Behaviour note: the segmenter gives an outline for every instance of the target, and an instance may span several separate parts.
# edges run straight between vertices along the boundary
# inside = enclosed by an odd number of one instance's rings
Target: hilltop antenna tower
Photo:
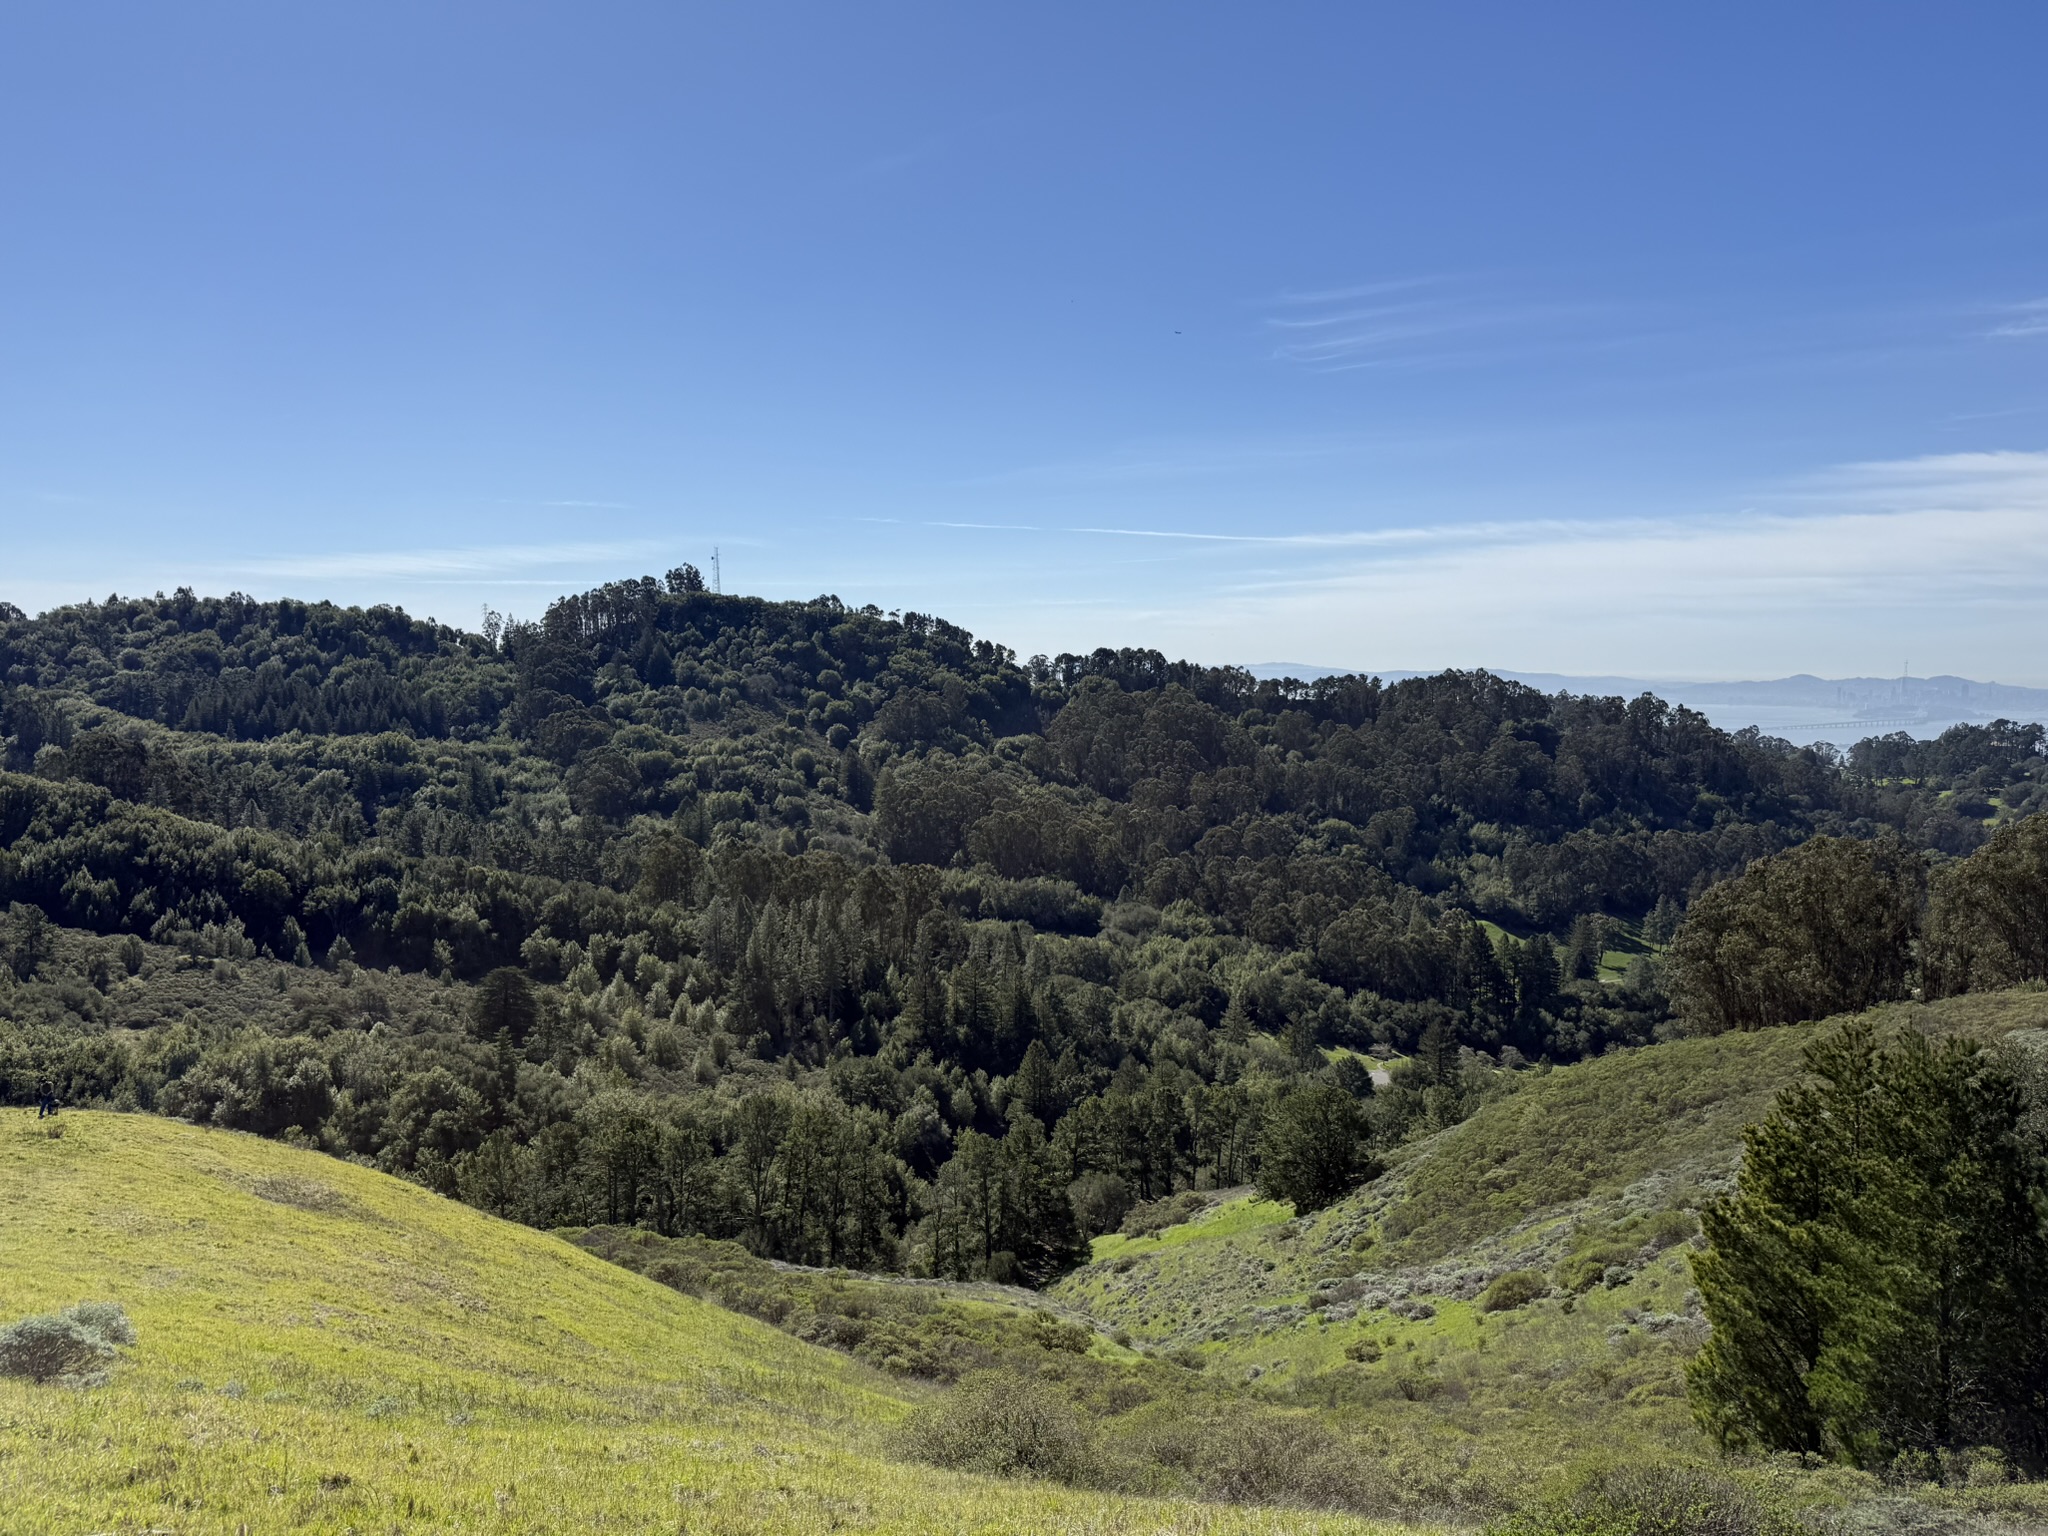
[[[713,573],[713,592],[722,594],[722,587],[719,548],[715,545],[712,557]]]

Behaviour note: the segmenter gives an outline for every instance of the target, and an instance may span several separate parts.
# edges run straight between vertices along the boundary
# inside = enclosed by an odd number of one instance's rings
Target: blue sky
[[[26,606],[178,585],[392,602],[472,627],[484,603],[532,617],[558,592],[721,552],[728,589],[935,610],[1026,652],[1144,643],[1204,660],[1714,676],[1933,671],[2048,685],[2048,96],[2040,5],[470,5],[113,5],[11,4],[0,31],[0,594]]]

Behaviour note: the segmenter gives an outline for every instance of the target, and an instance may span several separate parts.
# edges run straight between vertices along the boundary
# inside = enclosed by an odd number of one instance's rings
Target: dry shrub
[[[1003,1476],[1031,1476],[1084,1485],[1098,1479],[1099,1465],[1089,1428],[1071,1403],[1046,1381],[1004,1371],[979,1371],[963,1377],[957,1386],[913,1415],[903,1431],[904,1449],[915,1458],[943,1466]]]
[[[1607,1467],[1582,1475],[1566,1493],[1534,1509],[1521,1511],[1489,1527],[1487,1536],[1792,1536],[1800,1527],[1740,1485],[1705,1468],[1673,1465]]]
[[[1135,1434],[1131,1448],[1145,1459],[1177,1472],[1207,1498],[1242,1504],[1295,1504],[1372,1513],[1389,1511],[1399,1505],[1398,1493],[1372,1476],[1376,1465],[1361,1458],[1357,1449],[1308,1416],[1260,1409],[1242,1402],[1203,1416],[1167,1408]]]
[[[52,1383],[77,1386],[95,1385],[105,1380],[109,1363],[117,1357],[118,1347],[135,1343],[136,1333],[124,1310],[114,1303],[82,1302],[59,1314],[30,1316],[0,1330],[0,1375],[20,1377],[39,1384]]]
[[[1168,1227],[1183,1223],[1207,1209],[1211,1201],[1210,1196],[1194,1191],[1185,1191],[1179,1194],[1133,1206],[1123,1218],[1120,1228],[1121,1235],[1130,1238],[1150,1236]]]
[[[1547,1294],[1549,1285],[1545,1277],[1537,1271],[1524,1269],[1507,1272],[1497,1277],[1480,1297],[1480,1307],[1488,1313],[1516,1309]]]

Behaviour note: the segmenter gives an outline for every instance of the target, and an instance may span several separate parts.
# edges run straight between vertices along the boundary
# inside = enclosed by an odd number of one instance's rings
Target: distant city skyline
[[[2036,6],[1619,8],[1603,6],[952,8],[410,7],[372,0],[346,8],[197,5],[108,16],[89,6],[17,6],[0,23],[0,199],[0,596],[27,609],[175,585],[397,605],[474,628],[483,605],[533,618],[555,595],[723,552],[726,589],[931,610],[1025,653],[1136,644],[1211,663],[1289,654],[1394,666],[1730,679],[1913,669],[2048,687],[2048,94],[2038,87],[2048,13]]]

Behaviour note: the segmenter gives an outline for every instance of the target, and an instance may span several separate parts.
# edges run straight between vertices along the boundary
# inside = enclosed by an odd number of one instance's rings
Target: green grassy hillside
[[[8,1319],[89,1299],[119,1301],[140,1335],[109,1385],[85,1391],[0,1379],[0,1523],[13,1530],[222,1532],[895,1531],[1357,1531],[1371,1528],[1349,1518],[1121,1498],[958,1475],[888,1460],[890,1433],[925,1391],[612,1265],[548,1235],[496,1220],[375,1172],[254,1138],[141,1116],[65,1113],[58,1139],[14,1110],[0,1124],[0,1311]]]
[[[1446,1506],[1516,1500],[1586,1456],[1687,1457],[1706,1453],[1684,1399],[1682,1366],[1705,1334],[1685,1263],[1699,1203],[1732,1181],[1743,1131],[1798,1072],[1801,1048],[1823,1024],[1680,1041],[1521,1077],[1518,1088],[1458,1125],[1403,1150],[1383,1177],[1327,1211],[1292,1220],[1289,1209],[1242,1198],[1151,1237],[1098,1239],[1093,1262],[1057,1285],[1054,1296],[1146,1347],[1279,1402],[1320,1406],[1332,1422],[1403,1466],[1406,1479]],[[1878,1018],[1991,1037],[2048,1029],[2048,993],[2034,989],[1879,1010]],[[1516,1307],[1489,1311],[1483,1298],[1500,1276],[1521,1271],[1547,1294]]]

